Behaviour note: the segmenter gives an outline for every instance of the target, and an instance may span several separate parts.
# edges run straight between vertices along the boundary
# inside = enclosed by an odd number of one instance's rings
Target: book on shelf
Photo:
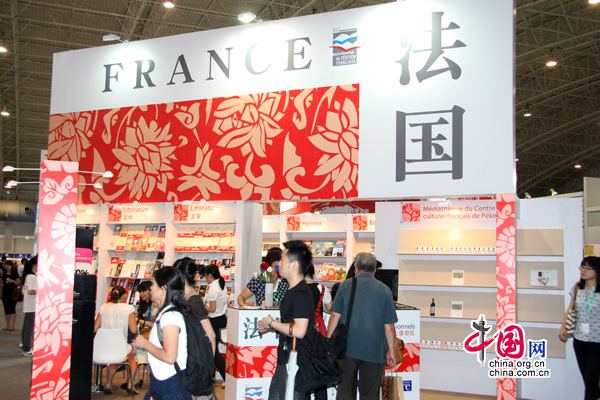
[[[115,250],[117,245],[118,240],[122,229],[122,225],[115,225],[113,233],[109,241],[108,248],[108,250]]]
[[[151,251],[155,250],[156,243],[158,235],[159,227],[158,225],[152,225],[150,234],[148,240],[147,247],[147,251]]]
[[[138,237],[141,237],[142,233],[138,228],[134,226],[128,229],[126,242],[124,250],[127,251],[137,251],[137,248],[139,244],[139,240]],[[132,250],[133,245],[135,240],[138,239],[136,245],[136,250]]]
[[[323,252],[324,242],[318,241],[313,241],[312,254],[315,256],[322,256],[323,254]]]
[[[188,226],[183,225],[177,234],[176,240],[175,242],[174,251],[179,252],[183,251],[185,245],[185,241],[188,228]]]
[[[121,275],[124,264],[122,263],[118,263],[115,268],[114,271],[113,276],[115,277],[119,277]]]
[[[332,263],[323,263],[322,280],[327,281],[331,281],[336,280],[336,264]]]
[[[138,286],[140,281],[136,280],[135,280],[133,284],[133,287],[128,297],[128,303],[131,305],[136,305],[139,300]]]
[[[125,225],[121,227],[121,231],[120,229],[119,237],[116,243],[115,250],[118,251],[124,251],[127,240],[129,226]]]
[[[141,268],[141,274],[140,278],[148,279],[153,277],[152,276],[154,269],[155,262],[159,254],[155,252],[149,252],[144,254],[142,261]]]
[[[328,241],[324,242],[323,252],[323,256],[327,256],[328,257],[333,256],[333,249],[336,244],[336,242],[335,242]]]
[[[340,244],[338,243],[333,246],[332,255],[335,257],[341,257],[345,256],[345,244]]]
[[[119,257],[117,256],[113,257],[112,257],[110,262],[108,276],[114,276],[116,268],[119,263]]]
[[[336,266],[336,278],[335,280],[341,281],[345,280],[346,274],[346,264],[344,263],[338,263]]]
[[[190,245],[191,249],[190,251],[195,252],[200,252],[201,250],[201,243],[203,235],[205,229],[205,225],[203,224],[197,224],[199,225],[194,225],[193,236],[190,241]]]
[[[165,251],[165,244],[166,230],[166,226],[160,226],[159,229],[158,235],[155,248],[156,251]]]
[[[303,241],[303,242],[308,248],[312,255],[313,247],[313,241]]]
[[[133,238],[131,246],[131,250],[132,252],[136,252],[139,251],[140,241],[141,243],[141,238],[138,238],[137,236]]]
[[[313,280],[322,280],[323,268],[323,264],[321,263],[315,263],[314,266],[315,270],[315,274],[314,275]]]
[[[98,251],[99,249],[99,234],[98,236],[99,231],[98,227],[94,227],[93,230],[93,243],[92,247],[93,251]]]
[[[234,234],[231,239],[231,241],[229,245],[229,252],[235,252],[236,246],[236,237]]]
[[[140,241],[139,247],[139,251],[146,251],[149,238],[151,233],[152,227],[151,225],[146,225],[148,226],[145,226],[143,234]]]
[[[220,233],[220,241],[218,247],[218,251],[225,252],[229,250],[231,243],[232,236],[233,238],[235,225],[233,224],[223,224],[222,229]]]
[[[208,252],[208,251],[210,244],[210,232],[208,227],[205,227],[202,235],[199,239],[200,243],[199,242],[200,251],[203,252]]]

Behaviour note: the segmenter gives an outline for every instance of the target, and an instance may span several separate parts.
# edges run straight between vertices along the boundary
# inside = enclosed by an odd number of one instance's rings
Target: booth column
[[[496,200],[497,215],[496,234],[496,280],[497,290],[496,294],[497,304],[496,309],[497,329],[501,330],[510,324],[516,323],[516,247],[515,194],[498,194]],[[497,400],[516,400],[517,388],[517,380],[513,378],[497,378]]]
[[[245,286],[253,276],[253,272],[257,272],[261,261],[262,239],[262,228],[263,206],[262,204],[250,202],[236,202],[236,251],[235,256],[236,262],[234,290],[236,295],[240,294]]]
[[[76,207],[77,200],[78,162],[42,161],[39,209],[38,260],[36,306],[34,333],[34,350],[31,389],[31,399],[68,399],[70,388],[71,360],[71,344],[73,309],[73,292],[75,257]]]

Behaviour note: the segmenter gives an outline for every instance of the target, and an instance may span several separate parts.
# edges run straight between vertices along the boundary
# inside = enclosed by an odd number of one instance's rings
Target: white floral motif
[[[507,227],[509,228],[504,228],[502,232],[498,236],[498,244],[497,255],[500,261],[510,268],[514,268],[515,264],[515,230],[514,226]]]
[[[75,205],[72,204],[68,206],[63,206],[60,211],[56,214],[55,219],[52,223],[51,232],[52,239],[58,239],[55,244],[56,248],[64,252],[65,255],[74,257],[76,224],[76,218],[77,210]]]
[[[59,202],[70,192],[77,193],[77,187],[75,186],[73,177],[69,174],[60,184],[52,179],[45,179],[43,182],[44,187],[42,193],[44,193],[42,200],[42,204],[51,205],[57,204]]]

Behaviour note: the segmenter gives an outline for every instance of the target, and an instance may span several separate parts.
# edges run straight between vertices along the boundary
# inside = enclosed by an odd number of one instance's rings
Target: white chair
[[[127,356],[131,350],[131,345],[127,344],[126,338],[125,338],[121,329],[99,329],[96,334],[94,341],[93,358],[93,363],[99,365],[126,365],[128,379],[133,386],[133,378],[131,372],[131,367],[127,360]],[[134,392],[132,389],[132,399],[134,399]]]

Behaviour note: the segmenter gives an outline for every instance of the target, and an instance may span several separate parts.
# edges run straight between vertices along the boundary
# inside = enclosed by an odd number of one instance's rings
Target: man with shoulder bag
[[[355,258],[356,277],[345,281],[341,285],[334,300],[328,327],[328,336],[334,336],[333,350],[344,355],[343,348],[335,338],[337,334],[341,338],[345,336],[340,330],[334,333],[339,324],[344,324],[347,330],[347,338],[345,354],[339,361],[344,376],[338,387],[337,400],[357,399],[357,375],[361,375],[358,385],[361,400],[379,400],[383,364],[390,366],[396,366],[396,358],[394,353],[395,341],[395,324],[397,320],[392,293],[386,285],[374,278],[373,274],[376,269],[377,261],[374,255],[367,253],[359,253]]]

